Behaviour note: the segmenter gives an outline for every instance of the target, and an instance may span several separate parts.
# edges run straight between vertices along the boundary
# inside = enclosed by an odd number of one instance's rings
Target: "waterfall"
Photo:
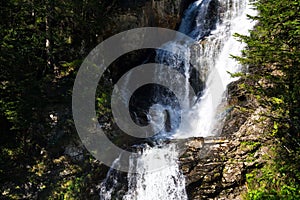
[[[172,99],[168,99],[169,92],[162,94],[157,94],[156,98],[162,98],[165,104],[155,104],[149,109],[161,114],[160,118],[166,117],[167,112],[170,123],[170,130],[163,129],[153,140],[159,140],[162,138],[175,138],[204,137],[219,134],[215,128],[225,110],[220,107],[221,103],[225,101],[226,97],[225,93],[227,85],[234,80],[228,72],[234,73],[241,70],[241,66],[230,57],[230,55],[239,55],[244,45],[236,40],[232,35],[236,32],[242,34],[247,34],[249,29],[253,28],[256,23],[247,19],[247,14],[254,15],[256,14],[249,4],[248,0],[198,0],[191,4],[185,12],[180,26],[179,31],[182,32],[198,41],[198,44],[190,46],[184,43],[179,39],[165,44],[170,51],[165,51],[157,50],[155,61],[159,63],[163,63],[173,67],[182,73],[186,79],[186,83],[179,89],[183,95],[187,95],[189,81],[199,79],[203,86],[199,92],[198,98],[191,102],[186,102],[188,110],[181,110],[176,106],[176,102],[172,104]],[[175,143],[168,144],[161,142],[157,142],[157,146],[151,147],[144,145],[138,149],[138,153],[134,156],[129,157],[129,171],[127,176],[121,176],[113,169],[109,170],[107,177],[101,184],[100,195],[100,200],[118,199],[129,200],[183,200],[187,199],[184,176],[179,169],[178,160],[179,155],[178,148]],[[175,57],[169,52],[176,52],[182,48],[186,49],[184,55]],[[198,75],[192,78],[191,68],[197,69]],[[178,129],[176,125],[183,120],[188,123]],[[150,112],[147,114],[149,119],[156,118]],[[128,184],[125,186],[119,183],[122,179]],[[114,163],[115,167],[120,164],[118,158]],[[156,77],[161,80],[168,77]],[[176,77],[170,80],[176,82]]]

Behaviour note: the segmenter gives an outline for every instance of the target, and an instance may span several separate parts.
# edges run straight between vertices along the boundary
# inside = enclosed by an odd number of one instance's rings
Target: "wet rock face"
[[[256,168],[260,168],[265,162],[263,158],[268,154],[268,149],[266,145],[270,140],[261,134],[269,129],[270,122],[265,120],[261,120],[260,113],[264,112],[264,108],[258,107],[253,113],[244,114],[237,108],[232,109],[226,121],[221,135],[217,137],[205,138],[191,138],[184,144],[186,151],[180,156],[180,166],[186,178],[186,186],[189,199],[242,199],[242,195],[247,189],[245,183],[246,177],[246,173]],[[238,90],[234,90],[235,86],[231,84],[231,89],[230,94],[235,93],[231,99],[237,98],[241,95]],[[246,104],[246,101],[237,100],[236,105]],[[248,102],[255,103],[247,97]]]

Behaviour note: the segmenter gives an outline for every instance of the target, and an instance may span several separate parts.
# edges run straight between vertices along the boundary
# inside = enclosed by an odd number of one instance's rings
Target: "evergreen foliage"
[[[239,57],[235,57],[240,63],[249,66],[249,72],[243,75],[247,80],[251,80],[253,84],[243,86],[248,92],[254,95],[259,102],[261,106],[268,108],[269,113],[262,113],[273,120],[274,126],[271,134],[276,142],[275,153],[273,159],[269,165],[260,170],[262,175],[258,177],[256,172],[248,174],[249,191],[248,196],[249,199],[300,199],[299,187],[300,179],[300,168],[299,156],[300,152],[300,42],[300,0],[294,0],[281,1],[273,0],[259,0],[253,4],[260,14],[257,16],[249,16],[252,20],[257,20],[258,23],[255,29],[250,32],[250,36],[236,35],[239,39],[247,44],[247,48],[243,52],[243,56]]]

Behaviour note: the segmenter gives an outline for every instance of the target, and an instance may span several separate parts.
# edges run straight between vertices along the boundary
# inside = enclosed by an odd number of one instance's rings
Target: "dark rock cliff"
[[[120,1],[119,5],[112,14],[108,17],[108,21],[103,29],[103,32],[99,34],[99,42],[106,38],[122,31],[128,30],[133,28],[148,27],[160,27],[172,29],[176,29],[180,23],[181,17],[184,11],[193,0],[132,0],[128,1]]]
[[[175,29],[180,22],[182,13],[192,0],[159,0],[155,1],[143,0],[132,1],[120,1],[117,7],[113,9],[116,11],[108,16],[109,20],[104,28],[102,33],[99,33],[99,42],[106,38],[123,31],[134,28],[152,26],[165,27],[163,28]],[[73,137],[73,132],[76,136],[76,131],[69,121],[72,117],[72,113],[71,108],[54,102],[54,103],[45,108],[45,113],[40,116],[47,118],[49,123],[53,128],[50,132],[49,140],[54,141],[59,140],[59,147],[54,151],[58,154],[64,152],[68,155],[73,155],[72,150],[69,149],[84,148],[78,144],[78,137]],[[133,66],[141,64],[139,54],[134,53],[133,55],[130,54],[125,56],[125,62],[118,61],[111,65],[117,65],[121,63],[122,67],[131,64]],[[62,141],[61,138],[68,137],[72,135],[72,141],[68,139]],[[58,96],[61,91],[51,92],[53,96],[57,95]],[[121,68],[120,74],[112,75],[118,77],[121,73],[124,73]],[[148,52],[142,52],[143,55]],[[146,57],[142,57],[143,61]],[[102,116],[107,118],[110,116]],[[75,151],[83,151],[78,149]],[[79,146],[81,147],[74,147]]]

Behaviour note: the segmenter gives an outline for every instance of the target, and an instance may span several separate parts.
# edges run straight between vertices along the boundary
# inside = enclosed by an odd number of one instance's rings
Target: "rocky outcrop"
[[[229,114],[224,126],[222,134],[218,137],[204,138],[196,138],[188,140],[185,144],[186,151],[182,155],[180,159],[181,168],[186,178],[187,191],[189,198],[194,200],[199,199],[241,199],[247,188],[245,183],[246,177],[246,173],[255,168],[260,168],[264,163],[264,157],[268,154],[269,150],[267,145],[270,141],[263,133],[267,131],[270,126],[270,121],[264,119],[260,114],[264,112],[264,108],[258,107],[251,113],[246,114],[236,107],[251,102],[248,97],[242,98],[240,94],[233,94],[229,102],[235,102],[235,106]],[[230,85],[231,93],[236,91],[237,87],[237,83]],[[233,99],[233,97],[242,99]]]
[[[110,15],[108,21],[103,29],[103,32],[98,35],[102,37],[98,39],[101,41],[106,38],[119,32],[135,28],[146,27],[160,27],[172,29],[176,29],[180,22],[181,16],[183,12],[187,7],[193,0],[143,0],[120,1],[120,5],[115,9],[114,13]]]

